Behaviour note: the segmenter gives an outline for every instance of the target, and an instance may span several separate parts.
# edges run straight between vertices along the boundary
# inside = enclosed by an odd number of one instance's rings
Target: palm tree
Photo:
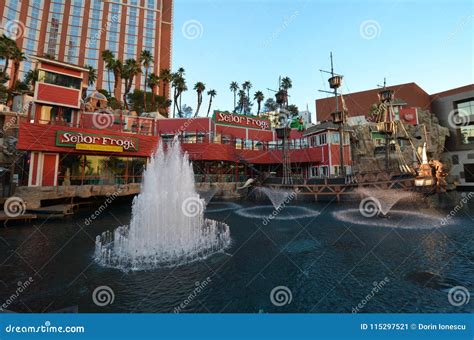
[[[129,109],[127,101],[127,96],[130,91],[133,82],[137,74],[141,73],[141,68],[139,63],[134,59],[127,59],[124,64],[123,66],[123,70],[122,74],[125,86],[125,90],[123,94],[123,98],[125,106],[127,110]]]
[[[118,102],[119,100],[120,102],[119,96],[120,92],[121,80],[122,74],[124,70],[124,66],[121,60],[116,60],[114,59],[111,66],[112,66],[112,70],[114,75],[114,96]]]
[[[5,64],[3,70],[4,74],[6,74],[7,68],[8,70],[10,60],[13,59],[14,54],[15,52],[18,48],[15,40],[11,39],[4,34],[0,38],[0,59],[5,59]]]
[[[153,57],[150,51],[147,50],[143,50],[140,55],[140,61],[145,70],[144,91],[143,95],[144,97],[144,109],[146,112],[146,98],[147,84],[149,68],[151,64],[153,61]]]
[[[115,63],[115,58],[113,53],[111,50],[105,49],[107,50],[102,51],[101,56],[105,64],[105,66],[108,72],[107,74],[108,90],[111,95],[110,77],[110,74],[113,69],[114,61]]]
[[[173,95],[173,117],[175,117],[175,111],[177,108],[179,114],[180,111],[180,107],[178,105],[178,100],[185,87],[187,91],[187,89],[184,77],[185,71],[183,67],[181,67],[174,73],[172,73],[172,87],[174,88]]]
[[[256,91],[254,95],[254,100],[256,100],[258,105],[258,110],[257,115],[258,117],[261,109],[261,102],[263,101],[264,97],[264,96],[263,92],[259,91]]]
[[[159,77],[163,84],[162,92],[162,96],[165,97],[166,97],[166,88],[169,83],[173,80],[173,76],[172,72],[168,69],[162,69],[160,72],[160,73]]]
[[[26,58],[25,54],[17,47],[14,49],[11,57],[13,61],[13,72],[12,83],[12,87],[14,87],[18,79],[18,75],[20,67],[21,62],[22,62],[27,59]]]
[[[243,90],[246,91],[246,100],[249,102],[246,104],[250,104],[250,90],[252,87],[252,85],[250,81],[245,81],[242,85]]]
[[[97,72],[95,68],[90,65],[85,65],[85,69],[86,67],[88,70],[88,83],[89,87],[93,86],[97,79]]]
[[[240,113],[242,114],[244,107],[244,103],[246,99],[245,100],[246,95],[244,90],[239,90],[238,97],[239,95]]]
[[[207,117],[208,117],[210,112],[213,98],[216,96],[217,92],[213,89],[211,91],[210,89],[207,93],[210,97],[208,109],[207,113]]]
[[[182,111],[182,93],[188,90],[188,88],[187,86],[184,78],[182,78],[182,80],[179,85],[178,87],[179,105],[179,112],[181,115]]]
[[[148,85],[150,88],[152,93],[151,100],[153,109],[155,106],[155,99],[156,87],[159,85],[160,77],[159,77],[154,73],[150,73],[148,76]]]
[[[292,80],[288,77],[283,77],[281,81],[281,89],[285,91],[287,95],[287,93],[290,88],[292,88]],[[288,106],[288,96],[286,96],[286,106]]]
[[[205,89],[205,84],[202,82],[197,82],[194,86],[194,90],[196,91],[197,95],[197,108],[194,117],[198,116],[199,111],[202,103],[202,93]]]
[[[34,89],[35,85],[38,80],[39,76],[39,70],[35,69],[36,70],[30,70],[25,74],[24,79],[24,83],[30,86]]]
[[[233,92],[234,96],[234,101],[233,112],[237,111],[236,110],[236,96],[237,92],[239,89],[239,85],[236,81],[232,81],[230,84],[230,90]]]

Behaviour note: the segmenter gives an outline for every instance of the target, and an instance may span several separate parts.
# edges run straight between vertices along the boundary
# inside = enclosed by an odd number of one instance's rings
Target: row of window
[[[81,83],[82,83],[81,79],[72,77],[66,75],[54,73],[42,70],[40,70],[38,79],[41,82],[70,88],[77,89],[81,89]]]
[[[311,166],[309,170],[309,177],[312,178],[326,178],[332,176],[338,176],[342,175],[341,171],[343,167],[339,166],[332,166],[332,171],[330,174],[330,167],[328,166]],[[351,171],[351,167],[349,166],[345,166],[345,173],[350,175]]]

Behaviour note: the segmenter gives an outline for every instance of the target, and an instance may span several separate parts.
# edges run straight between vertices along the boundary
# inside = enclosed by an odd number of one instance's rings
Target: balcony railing
[[[77,116],[71,115],[67,116],[59,114],[47,120],[41,119],[36,119],[28,118],[28,122],[50,125],[69,127],[89,129],[113,131],[125,133],[153,136],[157,136],[157,121],[153,118],[114,114],[82,113]]]

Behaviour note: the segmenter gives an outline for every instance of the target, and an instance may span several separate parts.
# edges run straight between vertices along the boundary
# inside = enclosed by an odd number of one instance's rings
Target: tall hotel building
[[[82,66],[90,65],[98,70],[96,88],[113,90],[114,82],[113,74],[109,76],[101,57],[101,51],[108,49],[114,53],[116,58],[123,61],[130,58],[138,59],[142,50],[149,50],[155,59],[149,71],[159,74],[160,69],[171,69],[171,44],[173,0],[6,0],[1,0],[0,13],[2,31],[17,41],[17,45],[28,55],[53,55],[57,60]],[[19,79],[33,67],[31,61],[22,62]],[[137,77],[134,86],[143,88],[145,74],[143,71],[141,76]]]

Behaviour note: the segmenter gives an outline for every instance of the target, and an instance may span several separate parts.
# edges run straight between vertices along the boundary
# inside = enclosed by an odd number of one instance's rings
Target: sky
[[[385,76],[388,85],[415,82],[430,94],[473,83],[474,35],[474,0],[420,0],[416,1],[400,0],[345,0],[175,0],[174,7],[173,49],[172,60],[173,70],[184,66],[189,90],[183,96],[183,102],[196,109],[196,93],[192,89],[197,80],[206,83],[206,89],[216,89],[217,95],[213,101],[212,109],[233,110],[233,95],[229,88],[230,81],[242,82],[249,80],[253,85],[251,92],[261,90],[267,98],[275,94],[266,88],[277,89],[279,76],[289,76],[293,82],[293,88],[289,91],[291,104],[296,104],[300,110],[306,109],[307,104],[315,119],[315,99],[330,96],[317,90],[329,90],[327,81],[328,75],[319,71],[331,69],[329,55],[333,52],[335,72],[344,75],[343,93],[355,92],[374,88],[383,83]],[[208,98],[205,95],[200,115],[207,112]]]

